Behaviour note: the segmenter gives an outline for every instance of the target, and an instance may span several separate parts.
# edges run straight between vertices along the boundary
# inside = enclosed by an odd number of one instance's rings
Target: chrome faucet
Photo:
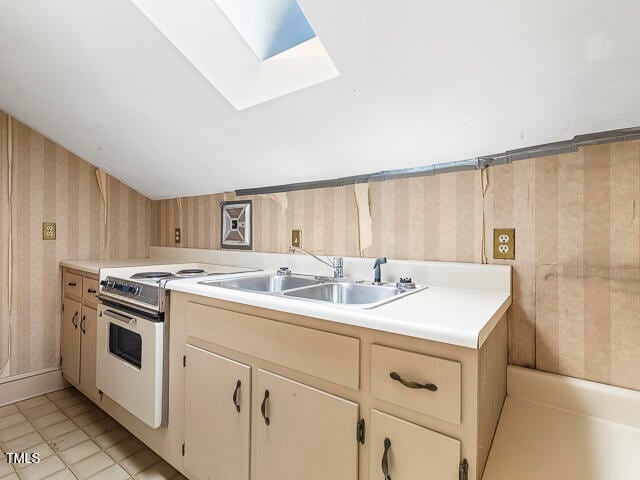
[[[331,262],[320,258],[313,254],[299,247],[289,246],[289,252],[292,253],[296,251],[300,251],[314,258],[325,265],[333,269],[333,277],[336,279],[342,279],[344,276],[343,257],[332,257]]]
[[[378,285],[382,284],[381,277],[381,265],[387,263],[387,258],[385,257],[380,257],[375,260],[374,267],[374,284]]]

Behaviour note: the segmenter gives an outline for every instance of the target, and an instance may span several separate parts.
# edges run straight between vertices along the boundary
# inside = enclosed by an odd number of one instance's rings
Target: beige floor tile
[[[59,451],[63,451],[74,446],[79,444],[89,439],[88,435],[86,435],[83,431],[78,429],[65,434],[61,436],[55,438],[49,442],[54,450]]]
[[[124,440],[130,436],[130,433],[122,427],[118,426],[102,434],[95,436],[94,440],[102,449],[106,449]]]
[[[0,479],[9,474],[15,471],[13,466],[10,464],[6,462],[6,458],[3,456],[4,457],[0,459]]]
[[[36,429],[40,430],[51,425],[61,422],[69,418],[60,411],[56,411],[37,418],[31,420]]]
[[[113,460],[108,455],[101,451],[71,466],[71,469],[79,479],[83,479],[87,478],[103,470],[112,464],[113,464]]]
[[[20,480],[17,474],[15,473],[10,473],[6,476],[4,476],[0,478],[0,480]]]
[[[1,417],[12,414],[18,412],[18,409],[15,404],[12,404],[1,407],[0,408],[0,417]]]
[[[33,432],[34,429],[29,422],[24,422],[19,424],[0,430],[0,441],[5,442],[9,441],[27,434]]]
[[[65,469],[58,472],[46,478],[45,480],[77,480],[77,478],[69,469]]]
[[[75,394],[59,399],[53,401],[59,408],[64,409],[71,406],[86,403],[88,400],[83,395],[79,394]]]
[[[98,409],[93,409],[86,412],[76,416],[73,419],[74,422],[81,427],[93,423],[106,417],[105,413]]]
[[[168,480],[173,478],[178,472],[169,464],[165,461],[161,461],[140,473],[134,476],[136,480]]]
[[[100,410],[95,405],[88,403],[81,403],[67,407],[63,410],[65,414],[72,418],[84,413],[89,412],[95,410]]]
[[[152,465],[160,461],[160,457],[148,448],[144,448],[143,450],[119,462],[122,467],[132,475],[136,474],[143,471]]]
[[[21,413],[14,413],[0,418],[0,430],[25,422],[28,419]]]
[[[50,402],[39,406],[24,410],[23,413],[26,417],[30,419],[34,419],[54,412],[58,411],[57,407],[54,403]]]
[[[60,458],[54,455],[43,460],[39,463],[31,465],[22,469],[19,476],[25,480],[40,480],[54,473],[64,469],[65,467],[64,463],[60,459]]]
[[[120,462],[124,459],[133,455],[137,453],[145,447],[143,443],[136,438],[132,436],[127,439],[107,449],[106,451],[115,461]]]
[[[21,451],[28,453],[26,454],[38,453],[41,461],[55,454],[54,453],[50,446],[45,443],[40,444],[26,449]],[[17,470],[26,468],[26,465],[15,464]]]
[[[114,428],[119,425],[112,418],[108,417],[93,423],[87,425],[82,428],[90,437],[94,437],[110,430]]]
[[[90,480],[124,480],[129,478],[129,474],[118,464],[114,464],[88,478]]]
[[[59,452],[59,456],[69,465],[74,464],[80,461],[93,455],[101,450],[93,441],[88,440],[63,451]]]
[[[48,403],[49,403],[49,399],[46,396],[42,395],[40,396],[31,398],[17,403],[18,408],[22,410],[28,409]]]
[[[43,436],[47,439],[52,439],[59,436],[63,435],[79,428],[70,420],[66,420],[61,422],[47,427],[40,430]]]
[[[77,394],[77,390],[73,387],[69,387],[64,389],[51,392],[45,395],[51,400],[55,400],[69,396]]]
[[[32,431],[32,432],[17,438],[11,440],[3,443],[7,451],[19,452],[43,443],[44,441],[43,437],[36,431]]]

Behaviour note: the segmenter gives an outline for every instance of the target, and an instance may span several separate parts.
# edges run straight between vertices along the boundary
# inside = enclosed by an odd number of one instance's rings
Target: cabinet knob
[[[87,315],[83,315],[80,323],[80,327],[82,334],[86,334],[85,326],[86,316]]]
[[[384,450],[382,458],[381,466],[384,477],[384,480],[391,480],[389,473],[388,452],[391,446],[391,440],[387,437],[384,441]]]
[[[264,397],[261,406],[261,413],[267,426],[270,424],[270,420],[268,416],[266,414],[267,401],[269,397],[269,390],[265,390]]]
[[[241,382],[242,381],[238,380],[235,387],[232,399],[237,412],[241,412],[241,407],[239,402],[238,400],[238,396],[241,386]]]
[[[75,282],[68,282],[68,286],[73,287],[77,286],[77,283]]]
[[[76,328],[77,330],[78,326],[78,319],[77,321],[78,315],[78,311],[76,311],[73,316],[72,319],[72,323],[75,329]]]
[[[88,290],[87,288],[87,292],[91,294],[95,294],[96,292],[96,290],[94,289],[89,288]]]
[[[425,389],[433,392],[437,391],[437,385],[430,383],[423,384],[413,381],[402,378],[399,374],[395,372],[391,372],[389,376],[393,380],[397,381],[407,388],[414,389]]]

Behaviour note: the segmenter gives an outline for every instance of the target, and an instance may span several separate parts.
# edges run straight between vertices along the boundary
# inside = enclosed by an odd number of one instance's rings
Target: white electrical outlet
[[[498,239],[500,243],[505,244],[509,242],[509,235],[505,234],[500,234],[502,235],[499,235]]]
[[[498,251],[503,254],[507,254],[509,252],[509,248],[508,245],[504,244],[500,244],[498,247]]]

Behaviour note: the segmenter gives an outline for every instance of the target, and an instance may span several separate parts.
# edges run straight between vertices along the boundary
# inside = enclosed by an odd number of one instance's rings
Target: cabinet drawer
[[[386,470],[391,479],[421,479],[458,480],[459,476],[460,450],[460,441],[378,411],[372,409],[371,420],[369,475],[369,480],[378,480],[383,478]]]
[[[82,276],[71,273],[65,271],[63,277],[63,287],[65,296],[68,295],[81,299],[82,298],[83,284],[83,280]]]
[[[83,302],[94,307],[98,305],[97,304],[96,294],[98,291],[98,280],[93,279],[84,277],[82,281],[83,284],[82,293]]]
[[[190,302],[187,308],[187,335],[194,337],[290,368],[354,389],[359,388],[359,339],[298,326]]]
[[[371,383],[372,393],[375,398],[435,417],[454,424],[459,424],[461,416],[461,366],[459,362],[441,359],[430,356],[377,345],[373,345],[371,355]],[[435,386],[435,391],[424,388],[413,388],[409,382],[414,382],[421,385],[431,384]]]

